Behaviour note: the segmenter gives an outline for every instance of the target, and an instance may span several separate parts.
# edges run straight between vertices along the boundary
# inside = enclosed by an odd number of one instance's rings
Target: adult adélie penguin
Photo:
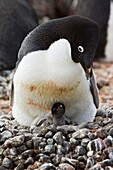
[[[98,42],[99,33],[99,29],[97,24],[93,21],[89,19],[79,16],[70,16],[64,18],[56,19],[52,20],[37,27],[31,32],[28,35],[24,40],[19,51],[18,58],[17,67],[16,67],[13,81],[12,96],[12,113],[15,119],[21,124],[30,126],[35,119],[40,120],[45,118],[50,115],[52,110],[53,119],[56,124],[64,124],[65,121],[76,122],[80,123],[83,122],[93,121],[99,104],[98,92],[95,78],[94,73],[92,67],[94,57]],[[55,103],[61,103],[65,107],[65,111],[58,114],[62,116],[58,116],[53,107]]]

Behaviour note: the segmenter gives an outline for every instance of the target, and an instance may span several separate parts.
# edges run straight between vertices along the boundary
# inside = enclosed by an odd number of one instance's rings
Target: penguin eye
[[[78,46],[78,50],[81,54],[82,53],[84,52],[84,48],[82,46]]]

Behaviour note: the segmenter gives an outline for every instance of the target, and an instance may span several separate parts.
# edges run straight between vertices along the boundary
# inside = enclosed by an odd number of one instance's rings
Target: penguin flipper
[[[90,90],[92,94],[94,102],[94,103],[97,109],[99,106],[99,98],[97,86],[94,75],[93,71],[91,68],[90,77]]]

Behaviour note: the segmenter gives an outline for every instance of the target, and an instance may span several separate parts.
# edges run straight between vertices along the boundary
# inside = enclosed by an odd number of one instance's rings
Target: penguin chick
[[[17,66],[15,72],[13,81],[14,93],[12,93],[14,97],[13,102],[12,113],[14,117],[20,124],[30,126],[35,119],[39,120],[39,121],[47,117],[47,113],[50,113],[51,109],[54,104],[59,102],[64,104],[62,110],[58,105],[56,108],[56,112],[59,114],[55,116],[54,112],[52,112],[55,122],[58,123],[58,119],[64,122],[64,117],[65,117],[72,122],[76,122],[79,123],[93,120],[97,109],[99,105],[97,85],[96,84],[94,73],[91,67],[93,62],[95,52],[98,42],[99,31],[98,27],[96,23],[86,18],[78,16],[69,17],[58,19],[53,20],[39,26],[35,29],[27,36],[23,42],[19,52]],[[64,108],[65,105],[66,111]]]
[[[53,105],[51,111],[53,118],[53,122],[57,125],[61,125],[65,124],[65,121],[63,115],[64,117],[65,109],[65,105],[62,103],[58,102],[54,104]]]

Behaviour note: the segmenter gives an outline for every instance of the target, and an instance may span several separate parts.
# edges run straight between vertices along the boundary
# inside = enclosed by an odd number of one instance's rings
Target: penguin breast
[[[74,63],[71,57],[71,47],[68,41],[64,39],[60,39],[52,44],[51,45],[48,50],[41,51],[37,51],[29,53],[23,58],[18,67],[14,77],[14,84],[18,84],[17,93],[21,93],[21,98],[23,95],[23,100],[25,101],[27,105],[35,107],[39,109],[46,110],[51,110],[52,105],[56,102],[63,102],[64,104],[69,102],[73,100],[77,94],[77,89],[79,89],[80,85],[83,80],[84,75],[84,71],[79,63]]]

